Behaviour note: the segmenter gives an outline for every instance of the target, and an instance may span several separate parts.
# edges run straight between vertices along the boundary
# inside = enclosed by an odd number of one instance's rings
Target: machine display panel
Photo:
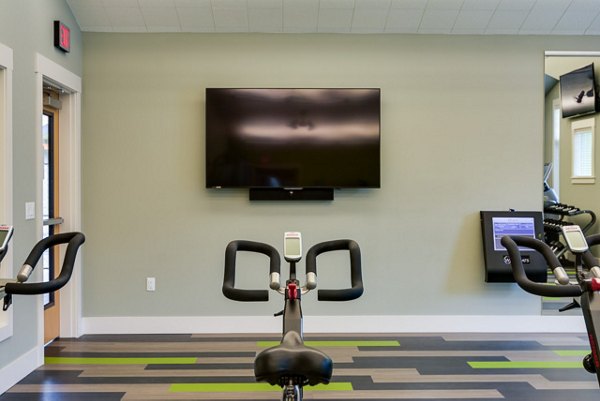
[[[501,244],[502,237],[506,235],[512,235],[527,236],[532,238],[536,238],[535,229],[535,222],[533,217],[492,217],[492,226],[494,242],[494,251],[505,251],[506,249]],[[527,249],[522,247],[521,246],[520,250]]]

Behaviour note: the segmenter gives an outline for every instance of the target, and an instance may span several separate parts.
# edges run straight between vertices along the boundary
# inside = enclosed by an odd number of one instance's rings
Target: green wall
[[[38,98],[35,72],[36,52],[80,76],[82,72],[82,37],[76,21],[64,0],[1,0],[0,5],[0,43],[12,48],[14,61],[13,70],[13,183],[14,187],[13,200],[13,216],[12,223],[15,227],[15,234],[12,243],[15,266],[20,266],[37,240],[36,220],[25,220],[25,202],[35,201],[37,183],[36,144],[36,124],[40,123],[40,116],[36,115],[36,102]],[[39,334],[37,323],[41,310],[37,310],[34,297],[19,297],[14,297],[13,310],[14,316],[13,337],[0,343],[0,368],[4,367],[38,345]],[[53,20],[61,20],[71,28],[72,42],[71,54],[64,54],[53,47]]]
[[[158,316],[268,315],[281,305],[277,296],[267,304],[242,304],[227,300],[220,294],[225,244],[234,238],[269,242],[280,248],[284,230],[302,230],[306,248],[319,241],[347,237],[356,239],[362,247],[366,295],[353,303],[317,304],[310,295],[305,298],[305,313],[316,315],[469,315],[540,314],[540,301],[510,284],[484,284],[479,210],[542,210],[544,50],[594,47],[592,38],[496,37],[382,35],[84,34],[84,39],[83,158],[84,227],[88,240],[84,257],[83,317]],[[382,189],[337,192],[334,203],[248,202],[246,191],[204,189],[204,88],[209,87],[263,87],[380,87],[382,91]],[[259,260],[247,259],[248,269],[238,276],[241,286],[265,286],[267,275]],[[344,258],[331,257],[332,270],[319,275],[321,287],[340,285],[335,276],[343,273]],[[157,292],[144,291],[147,276],[157,277]]]

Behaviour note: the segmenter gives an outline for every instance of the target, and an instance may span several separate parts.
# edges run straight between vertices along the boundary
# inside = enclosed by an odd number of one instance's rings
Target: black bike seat
[[[305,346],[300,335],[296,332],[291,331],[285,334],[280,344],[262,351],[256,358],[254,364],[255,378],[259,381],[267,382],[272,385],[285,385],[290,378],[300,378],[304,384],[312,385],[329,383],[332,375],[333,365],[331,358],[320,351],[310,347]]]

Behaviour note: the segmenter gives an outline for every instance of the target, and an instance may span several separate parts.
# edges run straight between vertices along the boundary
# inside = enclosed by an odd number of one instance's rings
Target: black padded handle
[[[270,273],[280,273],[280,256],[276,249],[267,244],[251,241],[241,240],[237,240],[229,243],[226,249],[225,256],[225,265],[223,285],[222,290],[224,295],[228,298],[236,301],[249,302],[255,302],[268,301],[269,297],[268,290],[251,290],[235,288],[236,256],[238,251],[246,251],[264,254],[270,258]]]
[[[577,285],[550,285],[534,282],[529,279],[526,274],[522,262],[519,246],[527,247],[533,249],[542,255],[548,265],[553,269],[561,266],[556,256],[548,246],[543,242],[534,238],[522,236],[503,236],[500,243],[507,249],[510,258],[514,278],[520,287],[526,291],[535,295],[551,297],[576,297],[582,295],[582,289]]]
[[[318,255],[327,252],[341,250],[349,250],[350,256],[351,288],[330,290],[318,290],[318,300],[323,301],[346,301],[353,300],[360,297],[364,291],[362,279],[361,258],[360,246],[355,241],[346,239],[334,240],[320,243],[315,245],[310,248],[306,256],[306,272],[317,274],[317,266],[316,259]]]
[[[54,246],[67,243],[67,247],[59,276],[54,279],[47,282],[33,283],[7,283],[4,291],[8,294],[14,294],[31,295],[49,293],[58,290],[68,283],[73,271],[74,265],[79,248],[85,241],[85,236],[79,232],[71,232],[69,233],[63,233],[52,235],[43,239],[36,244],[32,250],[24,263],[34,268],[45,251]]]

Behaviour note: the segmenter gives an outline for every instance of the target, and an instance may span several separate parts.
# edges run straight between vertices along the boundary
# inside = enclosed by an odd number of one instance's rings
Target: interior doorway
[[[42,207],[43,223],[42,234],[43,238],[60,232],[60,225],[63,221],[59,214],[60,208],[59,186],[60,178],[60,159],[59,155],[60,133],[60,111],[62,107],[61,98],[62,90],[46,83],[43,92],[42,135],[42,161],[43,165],[42,186]],[[54,292],[44,295],[43,299],[44,307],[44,344],[47,344],[60,336],[60,292]],[[58,252],[51,248],[45,252],[42,259],[43,281],[53,280],[59,273],[60,260]]]

